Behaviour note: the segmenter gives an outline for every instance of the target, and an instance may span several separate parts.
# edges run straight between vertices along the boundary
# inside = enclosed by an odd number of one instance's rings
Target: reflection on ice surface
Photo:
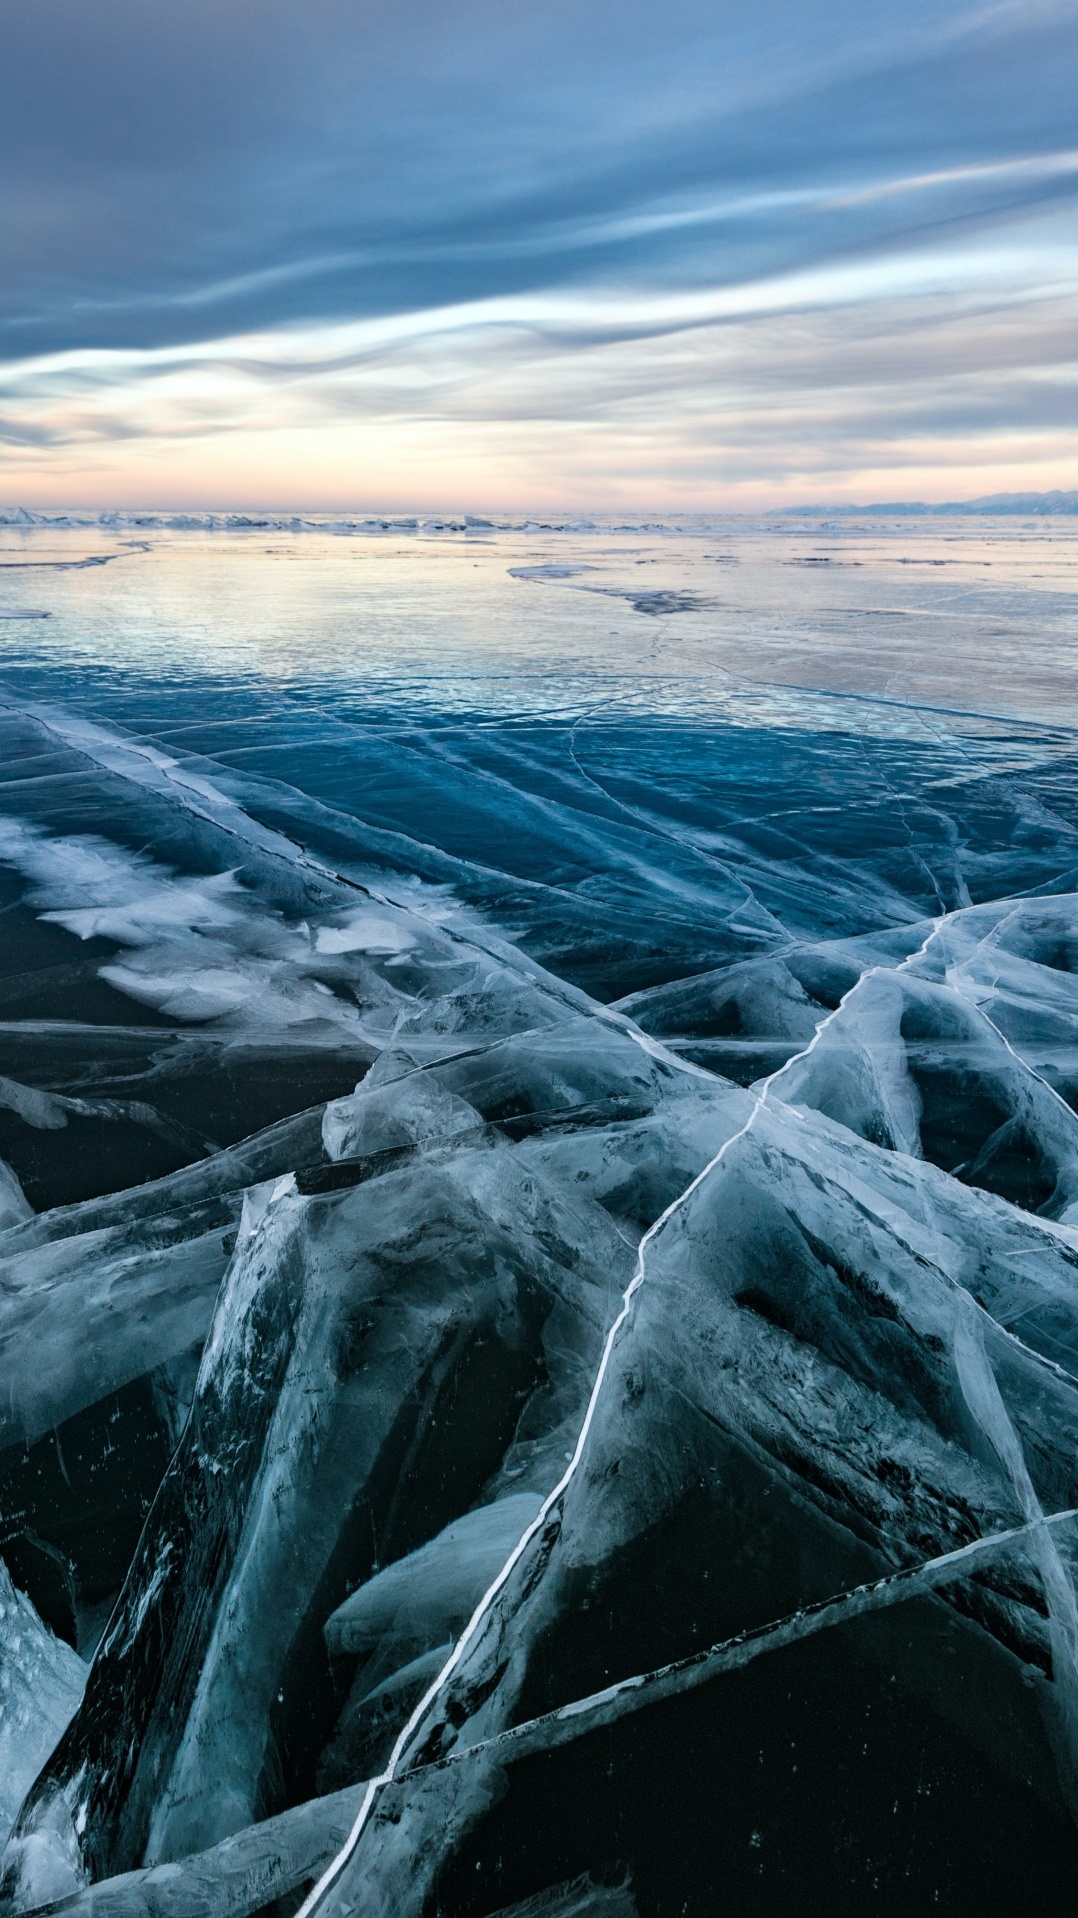
[[[1078,1859],[1078,817],[1061,634],[1074,605],[1067,543],[969,529],[655,532],[411,531],[411,547],[275,529],[273,554],[238,538],[94,527],[11,532],[12,551],[56,563],[48,628],[6,628],[0,735],[0,1737],[1,1909],[126,1916],[386,1912],[489,1918],[889,1911],[1071,1910]],[[954,687],[988,631],[1000,641],[981,676]]]

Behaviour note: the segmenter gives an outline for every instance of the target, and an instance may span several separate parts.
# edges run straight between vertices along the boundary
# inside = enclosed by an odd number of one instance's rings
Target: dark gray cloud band
[[[4,3],[0,98],[0,357],[10,360],[82,347],[153,348],[305,323],[371,318],[553,289],[694,290],[930,247],[945,252],[988,230],[1067,210],[1078,192],[1074,100],[1078,78],[1078,8],[1073,4],[962,6],[951,0],[779,0],[765,8],[744,0],[549,0],[541,7],[518,0],[376,0],[35,0],[33,7]]]

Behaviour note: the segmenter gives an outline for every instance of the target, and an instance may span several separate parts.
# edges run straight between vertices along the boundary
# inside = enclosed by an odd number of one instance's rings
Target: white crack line
[[[541,1532],[556,1504],[562,1499],[580,1465],[618,1336],[631,1313],[632,1301],[644,1282],[647,1250],[672,1217],[690,1200],[732,1149],[752,1129],[774,1085],[790,1067],[810,1055],[824,1033],[867,979],[878,973],[900,971],[923,956],[950,914],[937,916],[920,947],[895,967],[880,965],[867,969],[842,998],[837,1007],[820,1022],[807,1046],[759,1084],[750,1115],[678,1196],[667,1206],[640,1239],[634,1274],[623,1295],[621,1306],[607,1334],[577,1442],[568,1465],[477,1606],[441,1671],[420,1699],[396,1739],[384,1770],[370,1780],[347,1840],[299,1908],[295,1918],[312,1918],[351,1860],[381,1791],[396,1782],[400,1761],[425,1716],[457,1669],[482,1629],[493,1605],[534,1538]]]
[[[649,1671],[632,1676],[471,1744],[458,1746],[442,1756],[400,1774],[386,1790],[400,1793],[437,1773],[453,1770],[478,1757],[506,1766],[537,1753],[551,1751],[649,1706],[748,1666],[759,1658],[838,1626],[926,1594],[962,1576],[967,1564],[985,1560],[1041,1530],[1078,1520],[1078,1508],[1069,1508],[994,1534],[983,1535],[947,1553],[807,1605],[792,1613]],[[123,1892],[138,1895],[176,1873],[177,1865],[165,1864],[99,1882],[70,1900],[70,1911],[88,1918],[115,1897],[117,1912],[128,1909]],[[245,1873],[237,1912],[241,1918],[274,1895],[283,1895],[306,1874],[302,1867],[282,1878],[270,1867],[253,1866]],[[358,1784],[283,1813],[283,1823],[321,1807],[335,1821],[366,1787]],[[178,1862],[182,1866],[212,1871],[217,1855],[267,1829],[266,1824],[241,1831],[216,1846]]]
[[[592,1729],[592,1721],[601,1726],[752,1663],[762,1655],[802,1641],[818,1633],[922,1595],[961,1576],[967,1563],[989,1559],[1013,1544],[1039,1536],[1043,1530],[1078,1520],[1077,1507],[1041,1516],[1004,1531],[978,1537],[964,1546],[805,1606],[796,1611],[647,1672],[634,1675],[470,1745],[463,1745],[393,1781],[400,1787],[435,1770],[451,1768],[475,1756],[491,1755],[504,1764],[564,1744]]]

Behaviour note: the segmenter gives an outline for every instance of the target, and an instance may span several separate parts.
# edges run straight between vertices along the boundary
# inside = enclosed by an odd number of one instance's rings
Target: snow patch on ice
[[[315,950],[320,953],[331,954],[361,952],[379,955],[395,955],[415,950],[416,937],[402,922],[368,910],[357,910],[339,924],[320,928],[315,936]]]

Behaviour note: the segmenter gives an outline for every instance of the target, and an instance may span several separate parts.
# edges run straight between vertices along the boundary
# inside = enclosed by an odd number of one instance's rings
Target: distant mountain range
[[[783,516],[802,517],[829,517],[854,514],[889,516],[1004,515],[1049,517],[1078,515],[1078,490],[1066,491],[1057,490],[1043,493],[1005,493],[979,497],[971,500],[934,503],[911,501],[880,502],[863,505],[848,504],[777,509]]]

